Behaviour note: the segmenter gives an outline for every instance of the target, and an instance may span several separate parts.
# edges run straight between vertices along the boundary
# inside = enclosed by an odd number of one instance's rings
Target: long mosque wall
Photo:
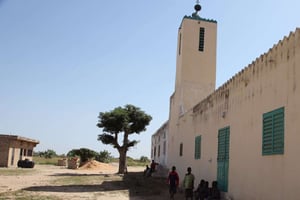
[[[225,127],[230,127],[229,167],[228,178],[228,195],[235,199],[251,200],[260,199],[292,199],[300,195],[300,190],[297,189],[300,165],[298,154],[300,150],[300,122],[300,90],[300,29],[298,28],[285,37],[265,53],[261,55],[250,64],[231,78],[214,92],[183,115],[179,120],[177,126],[180,134],[176,136],[175,148],[177,157],[170,164],[176,165],[181,176],[185,173],[187,166],[192,166],[196,179],[196,183],[203,179],[210,181],[217,180],[218,131]],[[284,153],[280,155],[272,155],[266,156],[262,154],[262,120],[263,114],[284,107]],[[201,159],[194,159],[194,139],[201,135]],[[180,156],[180,145],[183,149]]]

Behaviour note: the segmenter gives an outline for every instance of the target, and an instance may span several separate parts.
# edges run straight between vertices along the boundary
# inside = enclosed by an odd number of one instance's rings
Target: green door
[[[217,162],[218,160],[217,167],[217,176],[218,186],[221,191],[227,192],[228,190],[228,179],[229,159],[229,145],[230,133],[230,129],[229,127],[225,127],[227,128],[220,129],[218,133],[218,153]]]

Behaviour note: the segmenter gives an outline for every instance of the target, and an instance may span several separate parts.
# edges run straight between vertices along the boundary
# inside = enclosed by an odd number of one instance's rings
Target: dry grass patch
[[[30,192],[21,190],[18,190],[18,191],[2,193],[0,195],[0,200],[63,200],[63,199],[53,195],[44,195],[34,194]]]
[[[34,173],[36,173],[37,170],[35,169],[18,168],[0,168],[0,176],[13,176],[26,175],[30,175]]]

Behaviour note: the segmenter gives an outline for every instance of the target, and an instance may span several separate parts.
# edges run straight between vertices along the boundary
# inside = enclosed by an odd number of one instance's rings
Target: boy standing
[[[189,198],[191,198],[193,200],[193,196],[194,182],[195,177],[194,176],[191,172],[191,167],[188,167],[187,169],[187,173],[184,178],[183,185],[185,190],[185,194],[186,200]]]

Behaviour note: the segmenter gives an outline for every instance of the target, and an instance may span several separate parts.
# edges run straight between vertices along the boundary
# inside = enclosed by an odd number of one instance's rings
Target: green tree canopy
[[[140,162],[149,162],[151,161],[147,158],[149,157],[143,156],[140,157]]]
[[[95,159],[100,162],[108,163],[114,158],[110,155],[112,154],[105,150],[103,151],[99,151],[101,152],[97,155]]]
[[[43,152],[38,152],[38,153],[40,157],[51,158],[58,155],[56,153],[54,150],[49,149]]]
[[[127,152],[129,148],[135,146],[139,141],[129,139],[129,135],[134,134],[138,134],[146,130],[146,126],[149,125],[150,121],[153,120],[151,116],[147,114],[139,108],[132,105],[126,105],[123,107],[117,107],[113,110],[108,112],[100,112],[99,117],[98,115],[99,120],[97,126],[102,129],[103,133],[98,135],[98,140],[104,144],[111,145],[118,150],[120,156],[119,159],[119,173],[124,173],[126,169],[126,158]],[[119,137],[123,136],[123,143],[119,144]],[[123,132],[123,135],[119,134]]]
[[[69,157],[79,156],[81,161],[81,162],[85,162],[91,159],[96,157],[98,154],[98,153],[92,150],[85,148],[81,148],[79,149],[74,149],[68,152],[67,155]]]

